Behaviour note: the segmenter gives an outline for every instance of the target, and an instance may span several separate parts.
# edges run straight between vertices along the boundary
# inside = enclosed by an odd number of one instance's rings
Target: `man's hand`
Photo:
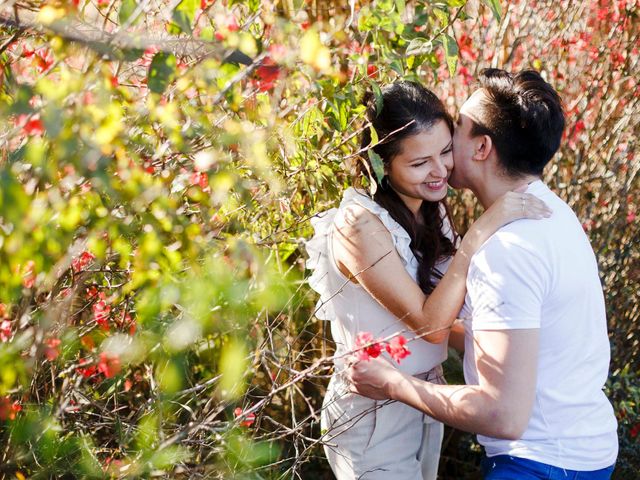
[[[376,400],[383,400],[393,398],[393,391],[401,384],[405,377],[403,373],[396,368],[387,360],[383,357],[358,361],[351,366],[346,373],[347,377],[351,384],[350,391],[370,398]]]

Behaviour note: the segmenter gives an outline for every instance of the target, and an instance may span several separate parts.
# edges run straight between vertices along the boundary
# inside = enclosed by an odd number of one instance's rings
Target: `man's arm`
[[[409,376],[394,368],[388,361],[379,359],[358,362],[349,371],[353,391],[372,398],[391,398],[402,402],[422,411],[440,421],[459,429],[497,438],[514,439],[520,438],[528,425],[535,397],[539,335],[539,329],[474,331],[475,355],[479,379],[478,385],[441,385],[428,383]]]

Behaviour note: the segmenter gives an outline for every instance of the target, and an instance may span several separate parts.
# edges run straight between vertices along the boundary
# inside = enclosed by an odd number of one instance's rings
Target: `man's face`
[[[449,180],[449,185],[454,188],[472,188],[475,169],[476,166],[473,160],[476,146],[476,139],[471,136],[472,120],[479,121],[482,114],[482,106],[481,102],[486,95],[482,89],[478,89],[470,96],[462,106],[455,126],[455,130],[453,138],[453,151],[454,167]]]

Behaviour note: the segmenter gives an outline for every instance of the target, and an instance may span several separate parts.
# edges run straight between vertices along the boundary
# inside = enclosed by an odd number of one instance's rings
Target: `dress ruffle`
[[[331,266],[329,262],[332,261],[329,257],[329,237],[338,209],[334,208],[318,214],[310,219],[311,223],[314,229],[314,235],[305,245],[307,253],[309,257],[306,262],[306,268],[312,272],[307,280],[311,288],[321,295],[316,306],[315,316],[321,320],[333,320],[335,317],[335,311],[330,300],[332,295],[331,288],[329,284],[329,277]]]
[[[418,263],[410,247],[411,239],[407,231],[391,217],[390,213],[365,194],[360,192],[353,188],[348,188],[344,193],[339,209],[334,208],[318,214],[310,220],[314,230],[314,235],[305,245],[309,257],[305,266],[312,272],[307,280],[311,288],[321,295],[316,307],[315,317],[322,320],[333,320],[337,317],[331,301],[336,292],[332,291],[328,276],[338,268],[331,264],[329,249],[330,234],[337,214],[346,207],[356,204],[366,209],[378,217],[390,233],[395,247],[407,270],[414,276],[417,269]]]

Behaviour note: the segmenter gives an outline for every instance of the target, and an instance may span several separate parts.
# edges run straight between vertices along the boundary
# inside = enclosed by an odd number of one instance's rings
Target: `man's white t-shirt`
[[[608,374],[610,355],[604,300],[594,253],[578,219],[568,205],[539,180],[530,185],[527,191],[542,199],[554,212],[549,219],[515,221],[495,233],[472,258],[467,281],[467,292],[463,314],[465,329],[465,348],[464,371],[467,384],[478,384],[478,376],[474,358],[472,330],[540,329],[540,337],[535,400],[529,424],[520,440],[505,440],[478,435],[478,440],[485,448],[487,456],[506,455],[529,459],[572,470],[588,471],[608,467],[615,462],[618,449],[617,424],[612,407],[602,390]]]

